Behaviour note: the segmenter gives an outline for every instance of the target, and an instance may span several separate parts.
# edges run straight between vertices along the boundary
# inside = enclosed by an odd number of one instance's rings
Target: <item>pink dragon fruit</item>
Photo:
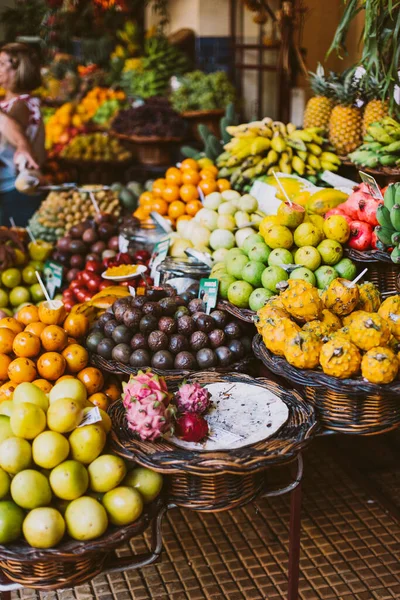
[[[139,399],[131,398],[126,413],[129,428],[143,441],[153,441],[172,433],[173,429],[173,425],[174,407],[166,407],[164,403],[157,400],[156,394],[151,394],[146,397]]]
[[[194,413],[186,413],[179,418],[176,423],[176,432],[178,436],[185,441],[192,442],[200,442],[208,433],[208,423],[202,416]]]
[[[175,395],[175,403],[180,413],[193,413],[202,414],[209,408],[210,402],[210,395],[207,390],[197,383],[192,384],[188,383],[184,383]]]
[[[149,371],[145,373],[140,370],[137,375],[131,377],[128,383],[124,385],[124,393],[123,400],[125,408],[128,408],[133,400],[141,400],[153,395],[158,402],[162,402],[167,407],[171,398],[166,385],[165,379]]]

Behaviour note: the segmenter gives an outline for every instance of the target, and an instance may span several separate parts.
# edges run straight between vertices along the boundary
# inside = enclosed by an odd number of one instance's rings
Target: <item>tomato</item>
[[[92,273],[101,274],[103,270],[103,266],[101,262],[95,261],[88,261],[85,266],[85,270],[90,272]]]
[[[84,272],[83,270],[82,279],[85,284],[87,284],[89,282],[92,277],[92,273],[89,273],[91,272],[85,270]]]
[[[74,292],[73,290],[68,288],[69,289],[64,290],[62,294],[63,301],[66,300],[71,300],[74,296]]]
[[[97,292],[102,281],[100,277],[97,275],[93,275],[87,284],[88,289],[93,292]]]
[[[88,292],[87,292],[84,297],[84,302],[88,302],[92,299],[93,295],[92,293]]]
[[[75,301],[71,300],[67,300],[65,301],[64,302],[64,306],[67,312],[70,312],[73,306],[76,304]]]
[[[80,287],[81,283],[79,280],[76,279],[72,281],[69,286],[69,289],[73,291]]]
[[[86,290],[82,288],[76,292],[76,297],[77,299],[80,303],[85,302],[85,299],[87,292]]]

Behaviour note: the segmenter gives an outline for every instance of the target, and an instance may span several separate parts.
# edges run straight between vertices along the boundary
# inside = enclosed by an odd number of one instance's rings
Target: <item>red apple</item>
[[[92,273],[99,274],[103,272],[103,266],[101,262],[100,261],[96,261],[90,260],[92,261],[87,261],[85,266],[85,270],[90,272]]]
[[[348,243],[349,247],[361,251],[365,251],[371,247],[373,229],[371,224],[360,221],[353,221],[350,226],[350,237]]]
[[[88,289],[93,292],[97,292],[102,281],[100,277],[97,275],[93,275],[89,280],[87,284]]]

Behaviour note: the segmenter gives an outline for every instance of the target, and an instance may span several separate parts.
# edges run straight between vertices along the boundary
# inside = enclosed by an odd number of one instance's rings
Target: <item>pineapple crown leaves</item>
[[[353,106],[356,100],[360,95],[360,84],[355,78],[355,69],[353,68],[344,72],[340,80],[334,82],[329,84],[332,92],[332,94],[339,104],[346,106]]]
[[[360,87],[362,95],[365,99],[365,100],[370,101],[374,99],[381,100],[386,100],[385,93],[385,81],[384,77],[377,75],[369,75],[366,72],[360,80]]]
[[[325,71],[323,66],[319,62],[315,73],[310,71],[309,74],[309,78],[310,86],[316,97],[317,96],[324,96],[329,97],[332,95],[331,84],[338,81],[338,76],[335,72],[331,71],[328,76],[325,76]]]

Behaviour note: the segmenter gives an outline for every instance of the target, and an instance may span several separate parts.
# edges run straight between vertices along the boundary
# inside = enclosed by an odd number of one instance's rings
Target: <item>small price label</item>
[[[206,313],[210,314],[211,310],[216,307],[217,303],[219,282],[217,279],[205,278],[200,280],[200,284],[198,297],[204,301],[206,305]]]
[[[56,290],[61,288],[62,284],[63,267],[58,263],[54,261],[46,261],[44,268],[44,276],[46,288],[48,291],[50,298],[53,299],[56,293]]]
[[[380,189],[374,177],[364,172],[360,171],[359,172],[360,177],[364,183],[366,183],[370,191],[371,195],[375,198],[382,200],[384,199]]]
[[[97,406],[90,410],[89,410],[83,418],[81,422],[78,426],[78,427],[82,427],[96,423],[102,421],[102,418],[98,407]]]
[[[160,281],[160,274],[157,270],[157,268],[165,259],[168,254],[170,240],[166,239],[159,242],[155,245],[151,259],[149,265],[151,269],[150,276],[153,278],[155,286],[158,286]]]
[[[321,180],[322,180],[330,185],[335,188],[344,188],[347,193],[349,189],[352,190],[358,184],[353,181],[326,170],[321,174]]]
[[[122,253],[127,253],[129,248],[129,240],[124,236],[120,234],[118,237],[118,242],[119,252]]]

